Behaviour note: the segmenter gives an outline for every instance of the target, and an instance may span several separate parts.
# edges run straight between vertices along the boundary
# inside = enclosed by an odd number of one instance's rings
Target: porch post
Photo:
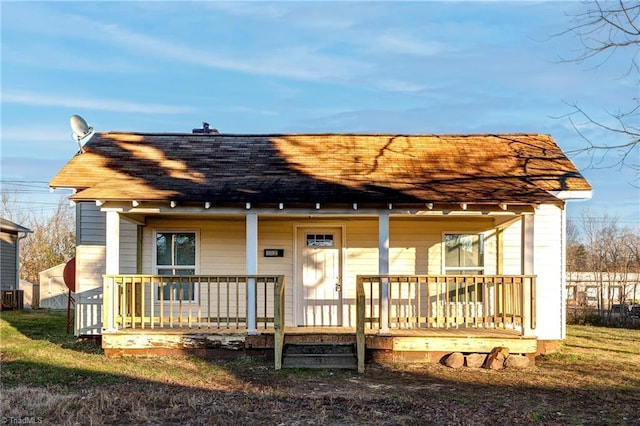
[[[258,222],[256,213],[247,213],[246,218],[246,271],[247,275],[256,275],[258,267]],[[257,334],[256,311],[256,281],[254,277],[247,280],[247,334]]]
[[[521,274],[526,275],[532,275],[534,272],[534,214],[526,214],[522,216],[521,241]],[[531,321],[533,316],[531,301],[532,295],[531,280],[524,280],[523,287],[523,335],[527,336],[532,334]]]
[[[522,241],[521,264],[521,273],[524,275],[533,274],[534,244],[534,216],[531,214],[522,215],[522,222],[521,237]]]
[[[106,211],[106,268],[105,270],[106,274],[119,274],[119,256],[120,224],[119,215],[117,211]]]
[[[379,275],[385,275],[389,274],[389,212],[382,212],[378,214],[379,236]],[[379,334],[389,334],[389,282],[388,278],[382,278],[381,281],[380,308],[380,325]]]
[[[105,262],[105,273],[112,275],[119,274],[120,246],[120,219],[118,211],[106,211],[106,236],[105,241],[106,245]],[[104,311],[103,318],[103,329],[106,331],[115,331],[117,327],[115,321],[117,314],[117,306],[118,302],[117,289],[114,279],[106,280],[103,285],[103,307]]]

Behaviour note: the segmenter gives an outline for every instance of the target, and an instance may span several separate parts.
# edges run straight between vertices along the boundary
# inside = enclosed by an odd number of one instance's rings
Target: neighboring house
[[[3,307],[11,307],[22,306],[22,301],[19,297],[20,281],[20,241],[32,232],[28,229],[3,218],[0,218],[0,288],[3,294],[2,299]]]
[[[266,135],[97,133],[50,182],[52,188],[74,188],[71,199],[77,203],[77,335],[100,334],[107,353],[210,343],[217,336],[234,329],[243,347],[275,347],[276,367],[282,343],[312,329],[325,334],[306,339],[327,339],[327,335],[362,332],[357,354],[370,350],[426,353],[451,351],[444,340],[429,340],[439,332],[457,332],[460,341],[448,334],[449,344],[464,352],[487,351],[498,344],[511,344],[512,352],[539,353],[565,337],[565,201],[591,197],[591,187],[548,134],[461,135],[298,134]]]
[[[609,310],[615,305],[625,304],[629,306],[640,301],[640,274],[631,272],[586,272],[567,272],[567,305],[577,307],[586,307],[604,310]]]

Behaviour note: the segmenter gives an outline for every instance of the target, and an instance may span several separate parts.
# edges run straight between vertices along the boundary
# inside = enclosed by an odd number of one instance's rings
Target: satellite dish
[[[70,118],[70,125],[72,129],[73,133],[73,138],[77,141],[80,148],[81,152],[85,152],[82,149],[82,141],[88,137],[93,134],[93,127],[89,127],[85,120],[81,116],[77,115],[72,115]]]

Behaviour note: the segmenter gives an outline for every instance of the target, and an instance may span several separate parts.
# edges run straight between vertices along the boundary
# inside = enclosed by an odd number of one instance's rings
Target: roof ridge
[[[115,135],[119,134],[128,135],[159,136],[185,136],[208,137],[218,137],[222,136],[231,137],[254,137],[297,136],[399,136],[422,137],[465,137],[494,136],[498,137],[507,136],[551,136],[550,134],[530,132],[498,133],[494,132],[484,133],[359,133],[337,132],[329,132],[313,133],[309,132],[295,133],[204,133],[156,132],[142,132],[120,131],[96,132],[100,135]]]

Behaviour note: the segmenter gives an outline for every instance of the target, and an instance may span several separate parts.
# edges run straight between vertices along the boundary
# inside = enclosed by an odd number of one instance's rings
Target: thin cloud
[[[52,125],[46,125],[30,124],[28,127],[28,131],[25,131],[25,126],[3,126],[1,132],[3,144],[8,141],[21,142],[38,143],[48,144],[50,148],[51,140],[70,139],[71,131],[67,125],[66,131],[58,131],[58,129],[52,129]]]
[[[195,48],[135,32],[121,26],[113,24],[101,24],[94,21],[93,25],[105,36],[101,40],[117,44],[123,47],[141,52],[148,56],[150,54],[177,62],[188,63],[208,67],[261,75],[268,75],[306,80],[321,80],[337,78],[347,78],[353,75],[356,69],[366,68],[366,64],[358,61],[327,55],[307,46],[280,48],[275,48],[268,52],[259,55],[251,54],[243,54],[241,58],[225,57],[221,52],[209,53],[203,53],[203,49]]]
[[[395,80],[382,80],[377,82],[377,86],[381,89],[391,92],[412,93],[416,93],[423,92],[429,89],[427,86],[413,83],[407,81]]]
[[[254,19],[264,22],[267,21],[273,21],[277,23],[286,21],[286,25],[293,25],[299,27],[322,29],[342,29],[351,27],[355,21],[328,11],[332,9],[324,8],[320,3],[320,9],[316,3],[301,3],[297,4],[291,1],[285,8],[283,3],[278,4],[253,2],[249,3],[241,2],[212,2],[204,4],[207,9],[224,13],[228,15]],[[332,16],[326,16],[329,12]]]
[[[261,115],[270,116],[275,116],[279,114],[276,111],[256,108],[243,106],[232,106],[224,109],[229,112],[249,113],[253,113]]]
[[[36,93],[25,91],[2,91],[2,104],[17,104],[33,106],[54,107],[64,107],[115,112],[134,113],[163,114],[182,114],[194,112],[195,108],[190,107],[169,105],[148,103],[140,103],[107,99],[94,99],[61,95]]]
[[[204,7],[210,10],[220,11],[232,15],[246,17],[253,17],[263,19],[279,19],[290,12],[276,4],[270,3],[262,3],[254,2],[250,3],[240,2],[210,2],[208,3],[202,3]]]
[[[454,50],[452,46],[448,44],[435,41],[423,40],[416,39],[406,35],[394,34],[384,34],[377,37],[373,40],[373,45],[375,49],[395,54],[402,54],[418,56],[430,56],[437,55]]]
[[[2,57],[2,63],[40,68],[44,64],[50,70],[67,70],[75,72],[110,73],[134,73],[138,74],[147,73],[148,69],[136,62],[129,59],[116,56],[95,55],[85,52],[73,52],[69,49],[64,49],[54,44],[39,43],[24,45],[17,48],[9,46],[3,48]]]
[[[74,69],[97,70],[91,65],[111,61],[107,68],[116,68],[116,72],[145,72],[156,68],[149,63],[159,59],[179,63],[248,74],[281,77],[307,81],[348,80],[353,79],[359,70],[368,68],[367,63],[348,57],[330,54],[319,48],[303,44],[297,45],[289,40],[286,44],[256,51],[250,46],[238,48],[231,52],[224,52],[225,46],[211,44],[204,46],[187,44],[130,29],[125,25],[101,21],[81,15],[59,13],[55,11],[36,7],[26,24],[35,32],[53,39],[79,39],[89,41],[97,45],[111,44],[117,48],[120,56],[128,52],[132,59],[127,67],[127,60],[118,57],[106,58],[92,58],[93,63],[86,60],[74,60],[81,53],[71,53],[74,43],[67,42],[60,46],[51,45],[45,56],[50,60],[40,60],[30,65],[52,69],[69,69],[65,64],[74,64]],[[211,4],[210,7],[236,13],[255,13],[256,6],[268,18],[276,22],[292,11],[276,7],[259,7],[257,3],[249,6],[219,5]],[[2,59],[24,64],[26,60],[13,54]],[[32,46],[22,46],[34,54],[28,56],[41,58]],[[329,24],[323,19],[318,19],[320,27]],[[178,33],[167,37],[179,37]],[[340,26],[349,25],[343,21]],[[82,28],[81,33],[75,28]]]

